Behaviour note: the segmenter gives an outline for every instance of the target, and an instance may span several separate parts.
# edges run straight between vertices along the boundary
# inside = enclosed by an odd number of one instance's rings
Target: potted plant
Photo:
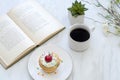
[[[79,2],[76,0],[73,4],[72,2],[72,6],[68,8],[68,12],[69,10],[68,14],[70,21],[71,24],[80,23],[84,23],[84,19],[85,11],[89,10],[86,8],[85,9],[85,4],[82,4],[81,1]]]

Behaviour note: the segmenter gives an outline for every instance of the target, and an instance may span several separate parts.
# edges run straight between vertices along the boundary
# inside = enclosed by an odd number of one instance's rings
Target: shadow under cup
[[[71,26],[69,33],[69,42],[70,48],[71,48],[76,51],[82,51],[86,50],[89,46],[90,38],[90,31],[89,27],[83,24],[75,24]]]

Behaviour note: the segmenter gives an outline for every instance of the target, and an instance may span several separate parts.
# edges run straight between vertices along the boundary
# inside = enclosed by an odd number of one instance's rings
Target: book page
[[[31,41],[33,40],[30,40],[18,26],[6,15],[4,15],[0,17],[0,59],[2,64],[4,63],[6,66],[12,63],[16,58],[17,57],[24,51],[28,48],[34,45],[35,44]]]
[[[27,2],[14,8],[9,12],[8,13],[8,14],[20,27],[27,35],[31,37],[31,38],[34,42],[38,43],[44,40],[45,39],[46,39],[50,36],[56,33],[65,27],[62,25],[55,19],[46,11],[38,4],[36,2],[32,1],[31,2]]]

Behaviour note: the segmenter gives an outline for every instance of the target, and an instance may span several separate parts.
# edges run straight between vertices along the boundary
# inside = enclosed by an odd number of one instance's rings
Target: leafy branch
[[[120,0],[112,0],[108,3],[110,3],[110,6],[109,7],[105,7],[102,3],[99,2],[99,0],[94,0],[97,2],[95,3],[91,3],[87,1],[83,0],[81,0],[91,5],[95,5],[94,6],[102,8],[106,13],[106,14],[101,13],[97,13],[100,15],[109,22],[107,22],[108,24],[108,26],[110,26],[114,27],[115,31],[115,32],[108,31],[106,32],[111,33],[115,35],[120,35]]]
[[[98,7],[100,7],[108,13],[105,15],[101,14],[103,13],[98,13],[108,21],[109,25],[112,25],[114,27],[115,31],[115,32],[108,31],[110,32],[108,33],[114,33],[112,34],[120,35],[120,12],[119,14],[120,8],[120,0],[111,0],[110,3],[110,7],[106,8],[97,0],[96,0],[98,5],[100,6]]]

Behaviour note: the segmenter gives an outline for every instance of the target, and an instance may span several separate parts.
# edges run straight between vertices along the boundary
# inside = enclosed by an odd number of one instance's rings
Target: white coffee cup
[[[70,48],[76,51],[83,51],[87,49],[88,49],[90,43],[91,31],[89,27],[83,24],[73,24],[70,28],[68,38],[69,36],[68,41],[69,39],[69,44]],[[87,37],[86,40],[82,41],[78,41],[72,38],[74,37],[71,37],[71,32],[76,29],[82,29],[88,32],[89,36],[87,40]],[[79,39],[82,39],[80,37],[79,35]]]

